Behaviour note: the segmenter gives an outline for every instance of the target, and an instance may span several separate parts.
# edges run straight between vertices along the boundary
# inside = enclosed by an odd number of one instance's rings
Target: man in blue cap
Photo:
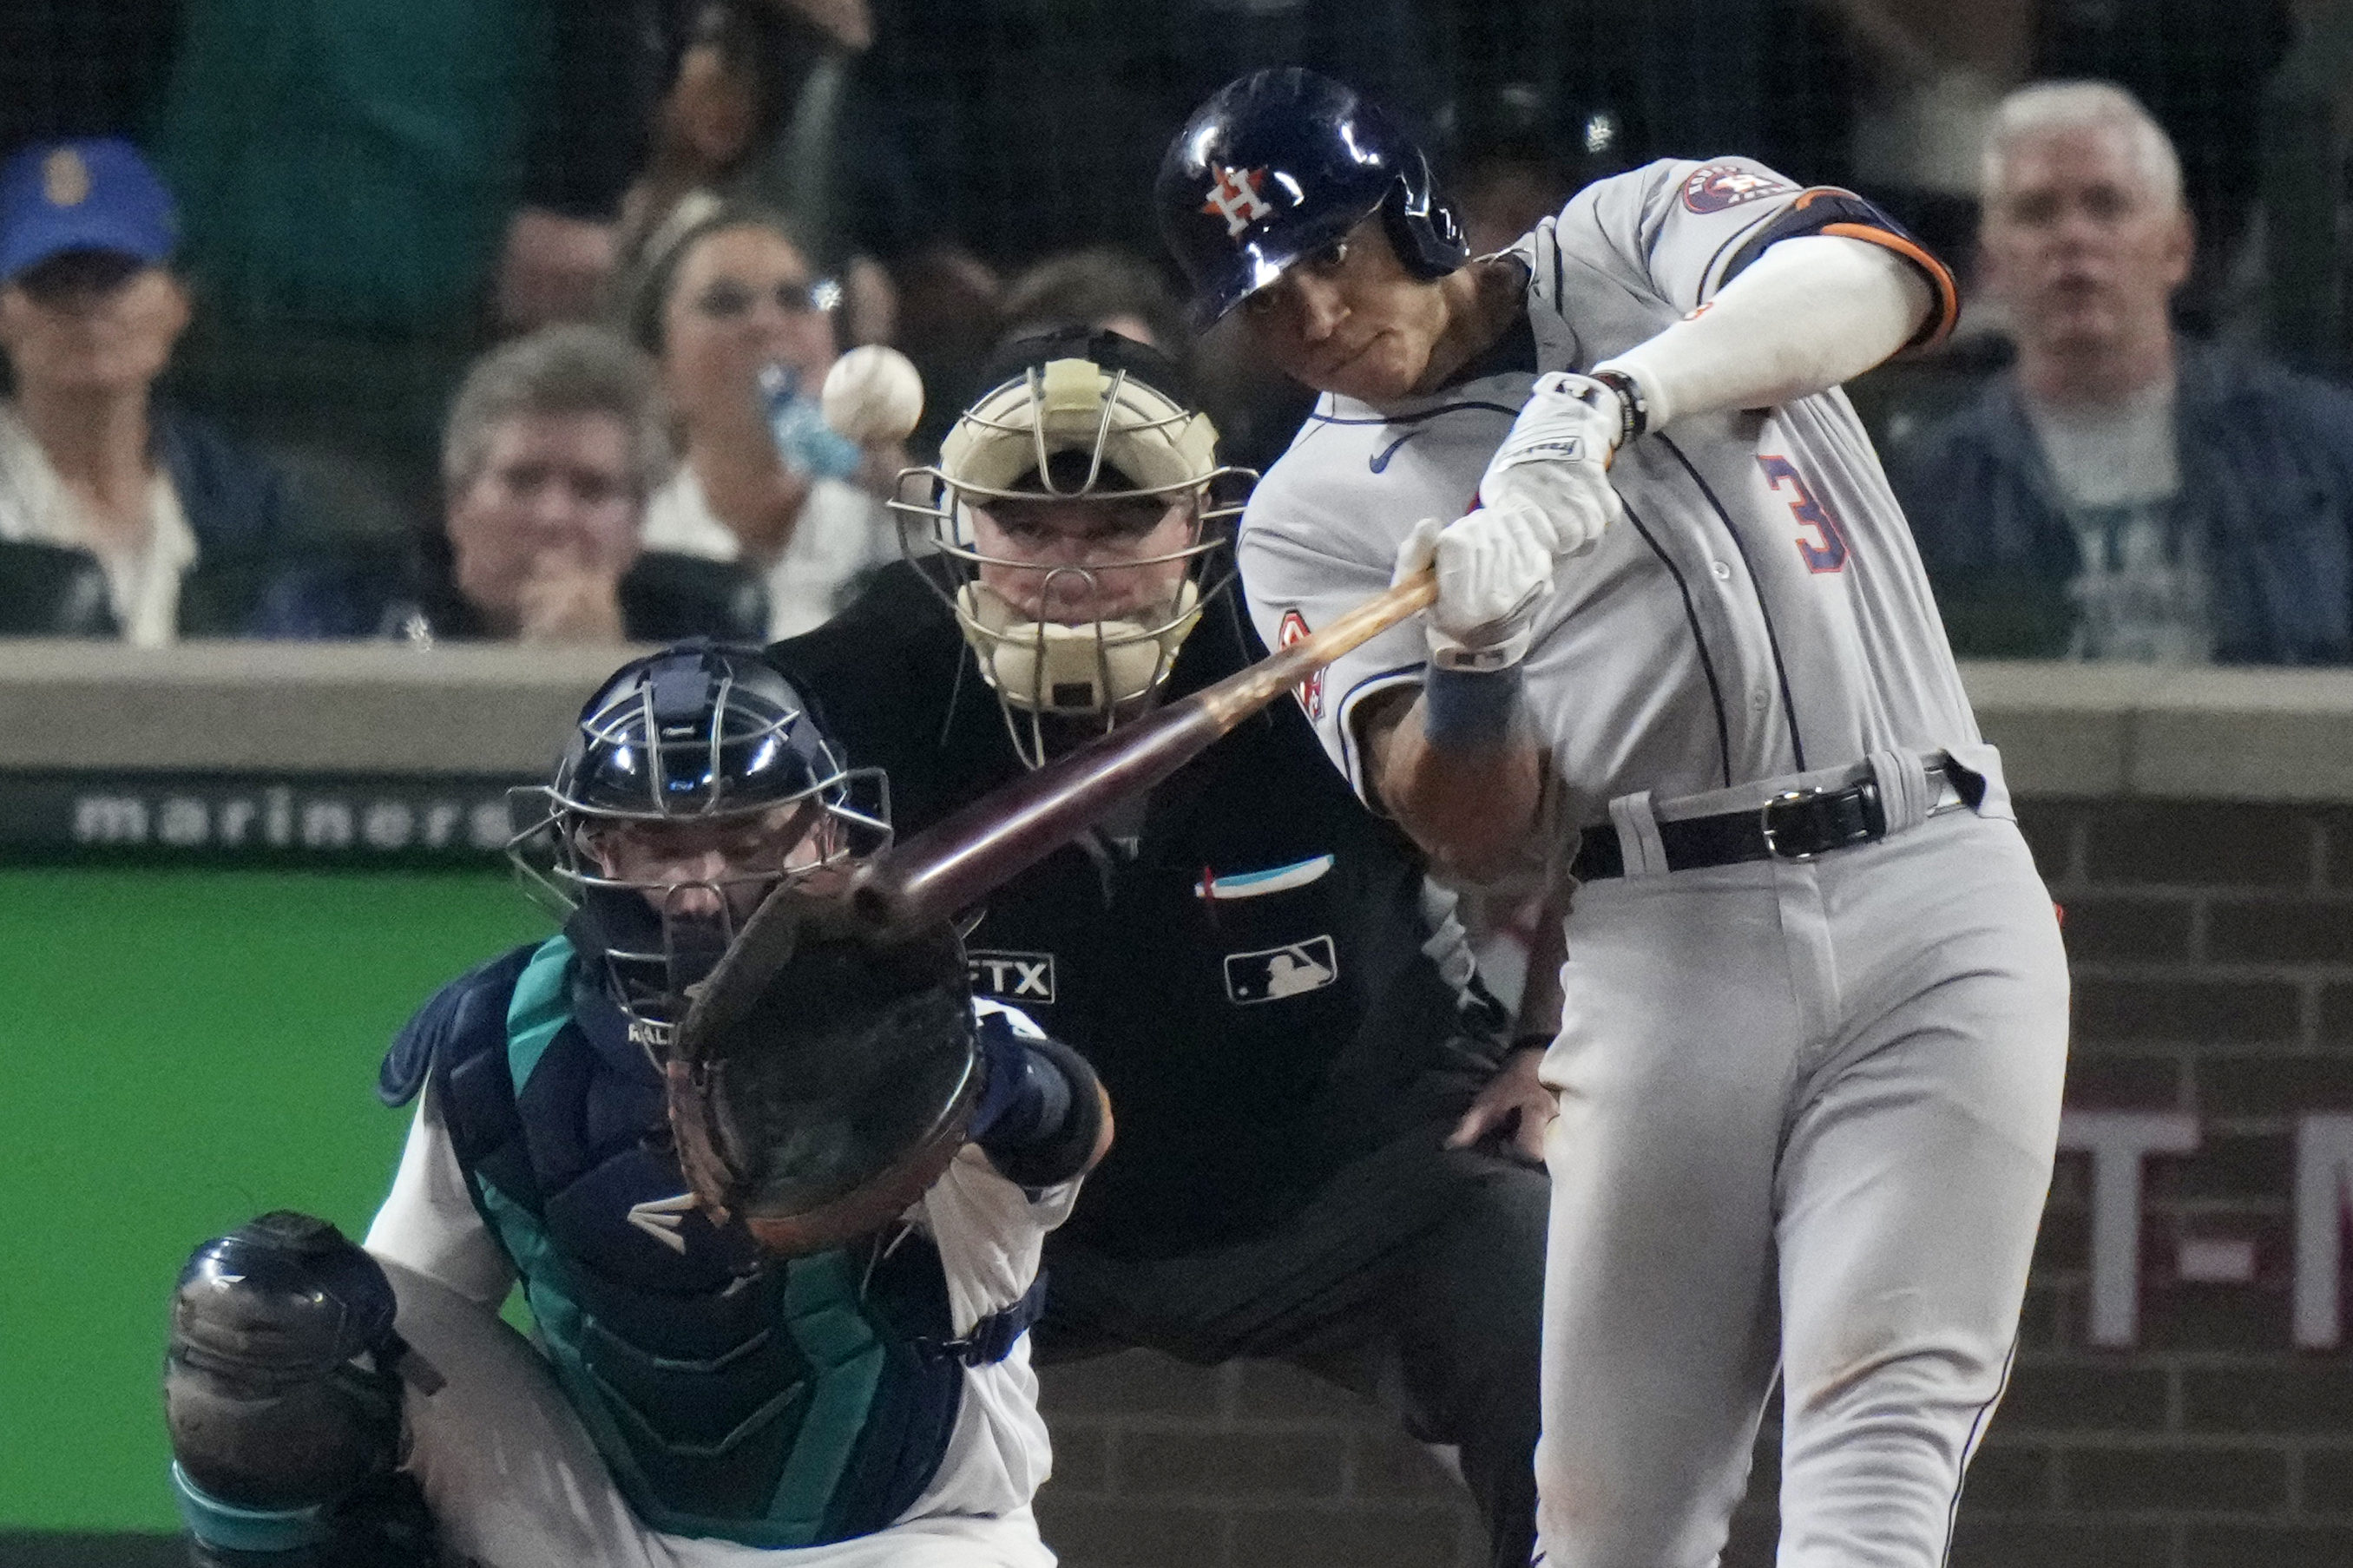
[[[0,633],[119,636],[137,646],[164,646],[182,635],[252,630],[291,524],[285,479],[255,456],[153,405],[152,391],[191,314],[187,293],[168,268],[178,227],[172,196],[135,148],[115,138],[35,143],[0,165],[0,347],[14,374],[15,395],[0,405]]]

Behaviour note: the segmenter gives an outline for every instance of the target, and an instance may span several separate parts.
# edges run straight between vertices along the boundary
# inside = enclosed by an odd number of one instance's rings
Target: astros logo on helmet
[[[1220,165],[1218,170],[1218,177],[1201,211],[1224,217],[1230,237],[1239,237],[1252,221],[1271,212],[1273,208],[1258,192],[1266,174],[1263,169],[1240,170]]]

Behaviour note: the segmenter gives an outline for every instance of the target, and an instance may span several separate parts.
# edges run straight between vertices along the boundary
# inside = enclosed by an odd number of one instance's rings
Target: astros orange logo
[[[1270,214],[1274,208],[1259,194],[1267,172],[1263,169],[1240,170],[1221,165],[1218,167],[1218,178],[1200,211],[1225,218],[1230,237],[1239,238],[1252,220]]]
[[[1319,669],[1309,676],[1295,688],[1295,694],[1303,708],[1313,720],[1323,717],[1324,673]],[[1293,608],[1285,611],[1279,625],[1278,644],[1280,647],[1288,647],[1305,639],[1310,634],[1309,626],[1299,610]]]

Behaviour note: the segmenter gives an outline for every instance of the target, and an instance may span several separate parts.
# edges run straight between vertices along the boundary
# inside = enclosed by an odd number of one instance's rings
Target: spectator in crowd
[[[563,321],[596,321],[607,301],[617,258],[617,220],[626,193],[646,162],[661,95],[681,50],[687,19],[682,0],[569,0],[549,9],[543,100],[523,141],[517,203],[507,223],[491,288],[492,314],[501,331],[517,334]]]
[[[854,482],[860,457],[815,425],[809,408],[838,353],[833,315],[839,290],[818,275],[778,220],[750,208],[727,207],[691,228],[650,268],[630,314],[637,338],[659,361],[661,383],[678,424],[683,459],[674,478],[653,498],[645,524],[648,547],[745,564],[765,584],[770,604],[769,637],[795,635],[826,621],[867,572],[900,556],[897,534],[877,499]]]
[[[819,265],[835,269],[843,289],[841,328],[850,342],[890,342],[896,326],[896,289],[872,252],[894,248],[920,219],[872,109],[849,68],[872,38],[865,0],[693,0],[674,8],[685,29],[653,113],[647,159],[622,202],[618,232],[619,298],[628,299],[646,269],[685,233],[731,202],[759,206],[786,220],[797,244]]]
[[[184,6],[167,82],[143,141],[183,202],[182,264],[206,310],[181,353],[175,381],[214,416],[353,476],[418,521],[434,509],[433,458],[448,392],[477,352],[506,229],[546,163],[529,151],[548,102],[566,27],[547,0],[210,0]]]
[[[289,487],[278,469],[156,401],[153,390],[191,315],[190,298],[169,267],[176,225],[172,195],[134,148],[117,139],[44,142],[24,149],[0,167],[0,347],[14,375],[15,395],[0,405],[0,632],[119,636],[139,647],[163,647],[182,636],[245,631],[257,588],[297,529]]]
[[[443,531],[391,570],[364,564],[326,573],[267,627],[278,636],[511,639],[529,643],[659,641],[700,634],[729,639],[757,638],[766,628],[765,595],[742,568],[697,557],[645,550],[641,533],[648,498],[670,471],[670,450],[650,363],[630,345],[601,328],[573,325],[546,328],[486,353],[466,375],[449,414],[441,457],[447,508]]]
[[[1110,247],[1095,247],[1050,257],[1024,270],[1008,287],[1003,297],[1001,340],[1006,342],[1073,325],[1110,331],[1155,350],[1180,364],[1188,359],[1191,342],[1181,306],[1156,267],[1132,253]]]
[[[2168,314],[2169,299],[2189,271],[2193,238],[2172,143],[2134,98],[2109,83],[2040,83],[2009,96],[1996,113],[1984,157],[1981,281],[2011,319],[2019,361],[1972,404],[1899,452],[1895,478],[1957,649],[1965,655],[2107,658],[2179,663],[2337,663],[2353,659],[2353,397],[2263,360],[2179,337]]]

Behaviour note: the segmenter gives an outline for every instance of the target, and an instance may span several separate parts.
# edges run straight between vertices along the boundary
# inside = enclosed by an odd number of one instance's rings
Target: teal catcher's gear
[[[692,1204],[662,1123],[662,1085],[594,964],[564,936],[510,953],[445,987],[406,1028],[385,1064],[383,1097],[402,1104],[429,1078],[477,1207],[516,1268],[556,1377],[635,1511],[656,1530],[779,1549],[840,1541],[882,1529],[914,1502],[936,1472],[955,1424],[966,1366],[1002,1359],[1035,1314],[1040,1289],[956,1340],[938,1253],[922,1236],[886,1237],[785,1263],[762,1261],[739,1227],[714,1227]]]

